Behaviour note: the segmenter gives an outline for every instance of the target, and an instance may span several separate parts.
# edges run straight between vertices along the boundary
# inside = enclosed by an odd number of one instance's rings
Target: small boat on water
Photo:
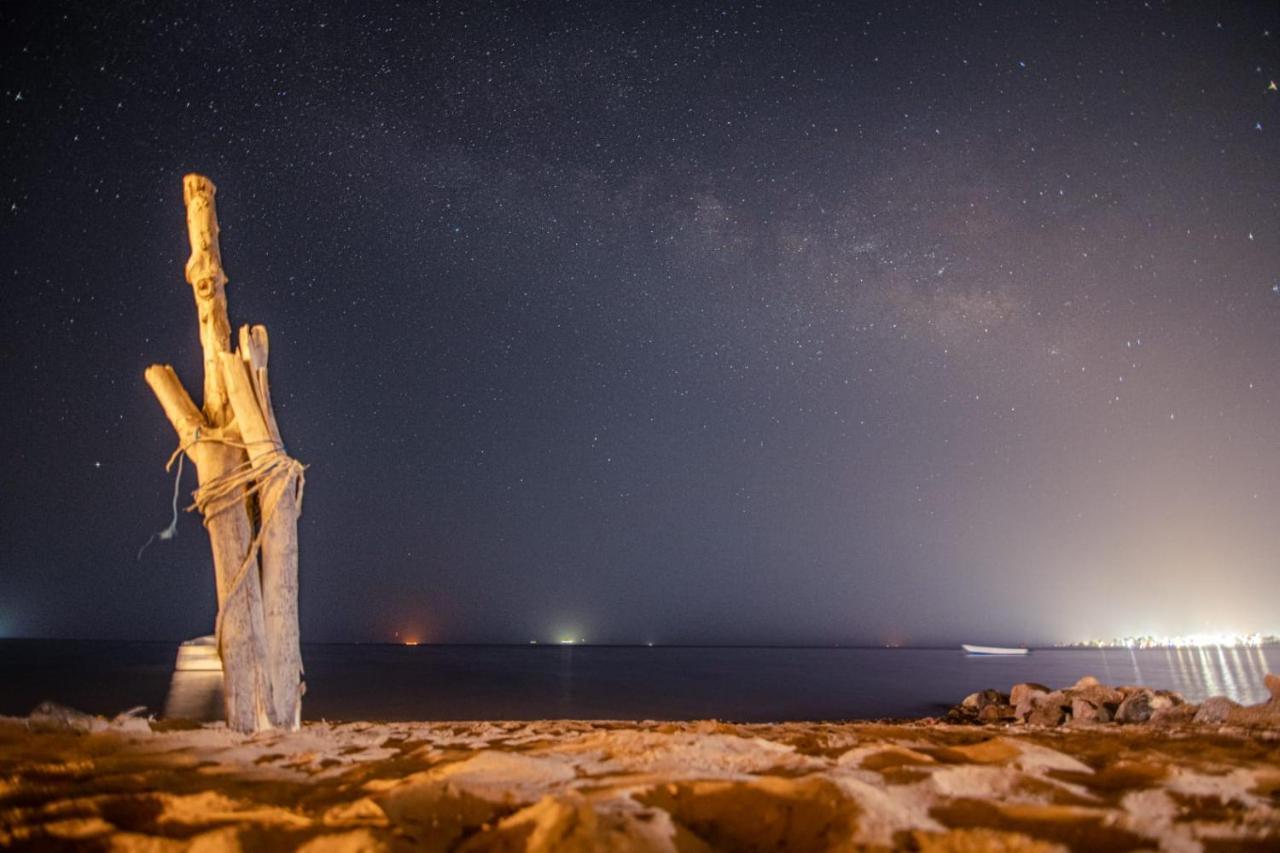
[[[973,655],[996,656],[1010,656],[1027,655],[1030,649],[1022,648],[993,647],[967,644],[962,644],[961,648],[968,654]]]

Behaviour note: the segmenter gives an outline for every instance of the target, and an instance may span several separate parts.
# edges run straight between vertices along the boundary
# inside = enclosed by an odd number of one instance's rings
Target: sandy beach
[[[714,722],[308,723],[298,732],[242,736],[224,728],[123,717],[114,722],[96,719],[90,731],[35,731],[27,718],[0,718],[0,846],[27,849],[181,850],[266,849],[349,850],[980,850],[1274,850],[1280,835],[1280,732],[1229,726],[1067,726],[957,725],[937,722],[734,725]]]

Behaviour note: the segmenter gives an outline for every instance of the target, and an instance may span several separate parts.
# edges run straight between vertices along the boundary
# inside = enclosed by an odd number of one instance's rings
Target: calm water
[[[308,719],[428,720],[571,718],[602,719],[669,719],[714,718],[745,721],[802,720],[923,716],[937,713],[975,690],[993,686],[1006,691],[1013,683],[1030,680],[1062,687],[1087,674],[1111,684],[1140,684],[1177,690],[1194,702],[1219,693],[1249,704],[1265,699],[1264,673],[1280,671],[1280,648],[1181,651],[1039,650],[1020,658],[968,657],[958,650],[911,649],[642,647],[305,645],[308,689],[303,708]],[[138,705],[192,715],[217,708],[209,692],[218,675],[171,672],[177,644],[0,639],[0,714],[24,714],[45,698],[95,713],[113,713]]]

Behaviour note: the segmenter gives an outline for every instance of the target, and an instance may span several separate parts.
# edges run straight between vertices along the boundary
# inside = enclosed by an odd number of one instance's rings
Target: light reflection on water
[[[1252,704],[1265,700],[1269,695],[1264,683],[1265,674],[1280,670],[1280,649],[1272,648],[1201,647],[1138,651],[1127,649],[1070,650],[1066,653],[1080,656],[1078,663],[1086,665],[1090,658],[1098,662],[1098,677],[1106,683],[1142,685],[1177,691],[1190,701],[1199,702],[1211,696],[1222,695],[1244,704]],[[1045,650],[1031,655],[1032,660],[1039,654],[1042,659],[1056,651]]]
[[[223,718],[223,692],[222,687],[223,675],[221,671],[176,671],[172,674],[163,712],[165,718],[178,718],[202,721],[215,721]]]

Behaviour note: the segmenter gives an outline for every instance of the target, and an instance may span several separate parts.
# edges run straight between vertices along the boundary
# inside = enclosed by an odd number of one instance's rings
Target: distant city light
[[[1150,649],[1167,648],[1242,647],[1259,647],[1273,645],[1280,645],[1280,636],[1273,634],[1253,633],[1243,634],[1225,631],[1213,633],[1201,633],[1173,636],[1133,635],[1105,640],[1087,640],[1057,645],[1064,647]]]

